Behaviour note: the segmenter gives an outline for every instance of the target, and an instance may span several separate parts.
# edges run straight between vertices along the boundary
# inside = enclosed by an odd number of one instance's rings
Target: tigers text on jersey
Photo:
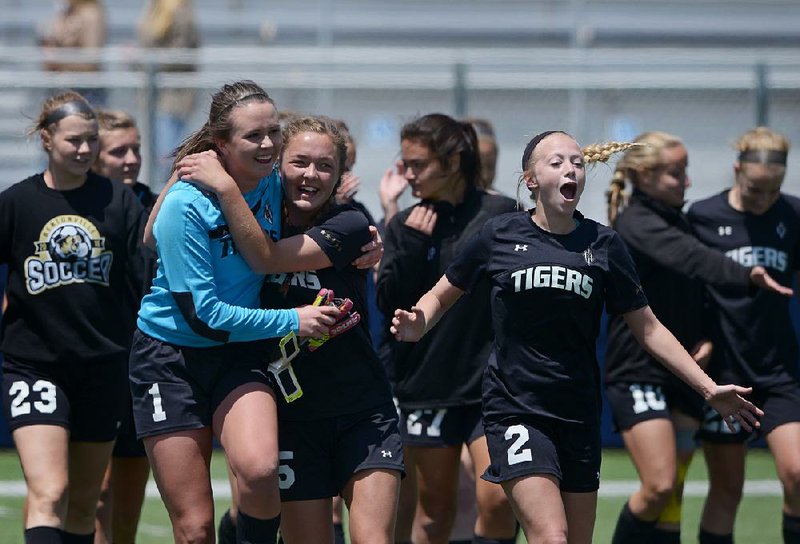
[[[605,304],[610,314],[623,313],[645,307],[647,301],[641,289],[633,263],[622,241],[614,231],[576,214],[580,224],[568,235],[552,234],[538,227],[527,212],[513,212],[490,220],[447,270],[447,278],[455,286],[469,291],[485,277],[491,282],[491,310],[495,340],[483,384],[484,421],[490,422],[513,416],[537,415],[577,423],[596,423],[600,418],[599,371],[595,353],[601,313]],[[447,360],[439,362],[447,372]]]
[[[173,186],[164,200],[153,229],[158,253],[157,273],[150,292],[143,300],[137,326],[146,334],[163,341],[182,346],[209,347],[229,342],[250,341],[285,335],[292,330],[297,332],[299,324],[296,310],[259,310],[259,294],[264,276],[253,272],[238,252],[217,199],[189,183],[180,181]],[[263,230],[276,240],[280,234],[281,185],[277,173],[262,179],[257,187],[243,195]]]
[[[353,310],[361,313],[361,321],[357,326],[329,340],[313,352],[302,351],[291,363],[303,392],[301,397],[289,404],[278,394],[280,419],[299,420],[326,418],[359,412],[391,402],[391,394],[385,370],[373,348],[368,327],[366,295],[366,271],[355,268],[351,263],[362,253],[360,248],[371,239],[367,217],[354,206],[345,205],[336,207],[323,215],[315,226],[304,233],[316,242],[332,262],[334,266],[314,271],[268,275],[262,294],[263,306],[270,308],[291,308],[313,303],[321,287],[332,290],[336,298],[350,298],[354,304]]]
[[[741,385],[766,386],[786,382],[797,375],[798,353],[797,342],[790,318],[788,297],[758,289],[743,294],[709,286],[716,333],[712,372],[730,370]],[[800,199],[782,194],[771,208],[761,215],[740,212],[731,207],[728,200],[729,190],[693,204],[687,213],[696,235],[703,243],[724,253],[729,258],[745,266],[763,266],[774,279],[785,286],[792,286],[794,272],[800,269]]]
[[[0,193],[0,262],[9,263],[8,290],[9,307],[3,318],[3,350],[11,356],[27,361],[54,362],[77,358],[94,359],[123,354],[129,344],[130,303],[125,302],[126,282],[140,293],[147,281],[141,242],[144,211],[133,192],[123,185],[89,172],[85,184],[73,190],[59,191],[47,187],[42,174],[32,176]]]
[[[395,380],[395,393],[400,407],[409,410],[439,408],[476,404],[481,401],[481,379],[488,360],[492,337],[492,327],[489,308],[489,281],[483,281],[453,305],[432,331],[416,343],[399,343],[390,337],[388,347]],[[384,235],[385,249],[377,285],[378,305],[389,322],[396,308],[408,309],[439,280],[449,265],[490,218],[514,210],[516,205],[511,198],[468,189],[462,203],[455,207],[445,201],[433,204],[437,214],[436,226],[429,236],[404,224],[414,207],[399,212],[390,222]],[[450,365],[444,370],[443,363]]]

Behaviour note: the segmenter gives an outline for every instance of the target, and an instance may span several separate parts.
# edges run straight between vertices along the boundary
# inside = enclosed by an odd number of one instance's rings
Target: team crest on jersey
[[[782,221],[776,226],[776,231],[779,237],[782,239],[785,237],[787,230],[783,222]]]
[[[588,248],[583,252],[583,256],[585,261],[587,265],[591,265],[594,261],[594,257],[590,248]]]
[[[83,217],[72,215],[62,215],[51,219],[42,229],[38,241],[34,243],[35,255],[28,257],[25,261],[26,290],[34,296],[48,289],[75,283],[95,283],[108,286],[113,258],[113,252],[105,250],[105,238],[101,236],[95,225]]]

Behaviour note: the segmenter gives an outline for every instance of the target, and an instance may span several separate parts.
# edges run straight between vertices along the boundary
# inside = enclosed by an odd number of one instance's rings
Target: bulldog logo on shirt
[[[89,282],[108,286],[113,256],[113,252],[105,250],[105,238],[101,236],[95,225],[83,217],[71,215],[62,215],[51,219],[42,229],[38,241],[34,243],[35,255],[28,257],[25,261],[26,290],[34,296],[48,289],[70,284]]]

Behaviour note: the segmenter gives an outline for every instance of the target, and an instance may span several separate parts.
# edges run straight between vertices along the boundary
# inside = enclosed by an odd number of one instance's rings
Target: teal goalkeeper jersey
[[[279,310],[259,309],[259,294],[265,276],[253,272],[236,249],[225,218],[215,197],[190,183],[180,181],[172,187],[164,200],[154,227],[158,255],[157,272],[150,292],[143,299],[137,323],[140,330],[150,336],[172,344],[194,347],[209,347],[231,342],[250,341],[282,336],[291,331],[299,332],[299,319],[295,309]],[[280,237],[281,183],[276,171],[243,196],[263,229],[274,241]]]

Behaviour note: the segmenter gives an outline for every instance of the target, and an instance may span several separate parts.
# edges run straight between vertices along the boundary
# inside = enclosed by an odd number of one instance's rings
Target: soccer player
[[[94,537],[95,513],[101,484],[125,407],[129,309],[123,297],[129,285],[138,290],[145,284],[144,261],[140,252],[143,209],[132,192],[123,185],[91,172],[99,147],[97,115],[83,96],[69,90],[46,99],[31,131],[40,136],[48,160],[46,169],[0,193],[0,262],[9,264],[8,305],[3,317],[3,396],[5,413],[20,459],[27,486],[26,544],[91,543]]]
[[[401,413],[401,427],[408,465],[415,467],[418,495],[412,538],[416,544],[446,543],[450,535],[456,506],[459,460],[463,445],[468,448],[476,473],[475,493],[478,511],[474,536],[481,543],[513,542],[517,533],[512,511],[499,486],[478,478],[490,462],[480,414],[480,379],[488,360],[492,337],[489,309],[489,284],[487,280],[457,305],[443,321],[440,328],[417,344],[392,344],[387,351],[391,353],[389,366],[394,369],[395,394]],[[477,137],[470,123],[457,121],[443,114],[429,114],[409,122],[401,130],[402,173],[420,203],[398,213],[385,227],[386,250],[378,276],[378,304],[389,321],[396,307],[408,307],[433,285],[471,237],[493,216],[516,209],[513,199],[487,193],[477,188],[482,173]],[[447,371],[442,370],[443,359],[452,362]]]
[[[703,307],[704,299],[703,282],[745,292],[752,283],[788,291],[768,277],[763,267],[744,267],[701,243],[691,234],[688,221],[682,211],[690,181],[687,174],[688,153],[680,138],[663,132],[648,132],[636,137],[634,145],[617,162],[609,193],[609,219],[630,252],[653,313],[676,337],[702,368],[707,365],[713,351]],[[639,344],[621,314],[610,318],[605,365],[605,382],[612,414],[641,480],[641,487],[630,497],[620,515],[612,542],[618,544],[645,542],[678,543],[680,539],[682,484],[695,448],[694,436],[702,419],[702,399],[665,368]],[[624,187],[629,182],[634,189],[620,215]]]
[[[762,290],[743,293],[709,285],[715,348],[709,372],[720,380],[736,380],[753,388],[753,402],[763,408],[765,413],[760,430],[775,460],[778,475],[784,491],[783,536],[786,543],[800,543],[800,384],[798,380],[798,348],[789,313],[789,300],[782,296]],[[783,136],[763,126],[744,132],[737,142],[738,155],[734,164],[734,184],[730,189],[692,205],[687,215],[697,237],[704,243],[744,266],[763,266],[784,286],[790,286],[800,266],[800,199],[781,193],[790,142]],[[700,433],[711,483],[700,526],[700,544],[721,544],[733,542],[733,528],[744,480],[745,442],[750,435],[747,429],[732,432],[720,422],[719,415],[708,411]]]
[[[623,314],[638,341],[724,415],[728,424],[736,421],[751,429],[762,412],[738,395],[749,391],[736,385],[720,386],[710,379],[653,314],[647,303],[631,259],[616,232],[582,216],[576,209],[585,183],[585,163],[607,159],[613,151],[624,150],[631,144],[615,144],[581,149],[572,137],[560,131],[547,131],[536,136],[527,144],[522,160],[523,180],[535,196],[535,209],[491,218],[453,263],[436,285],[408,310],[396,309],[391,331],[399,341],[417,342],[459,298],[485,278],[489,278],[495,339],[483,386],[483,417],[492,461],[483,478],[502,484],[529,541],[591,543],[595,515],[600,464],[600,396],[595,344],[604,304],[611,314]],[[451,360],[443,359],[439,363],[445,372]]]

